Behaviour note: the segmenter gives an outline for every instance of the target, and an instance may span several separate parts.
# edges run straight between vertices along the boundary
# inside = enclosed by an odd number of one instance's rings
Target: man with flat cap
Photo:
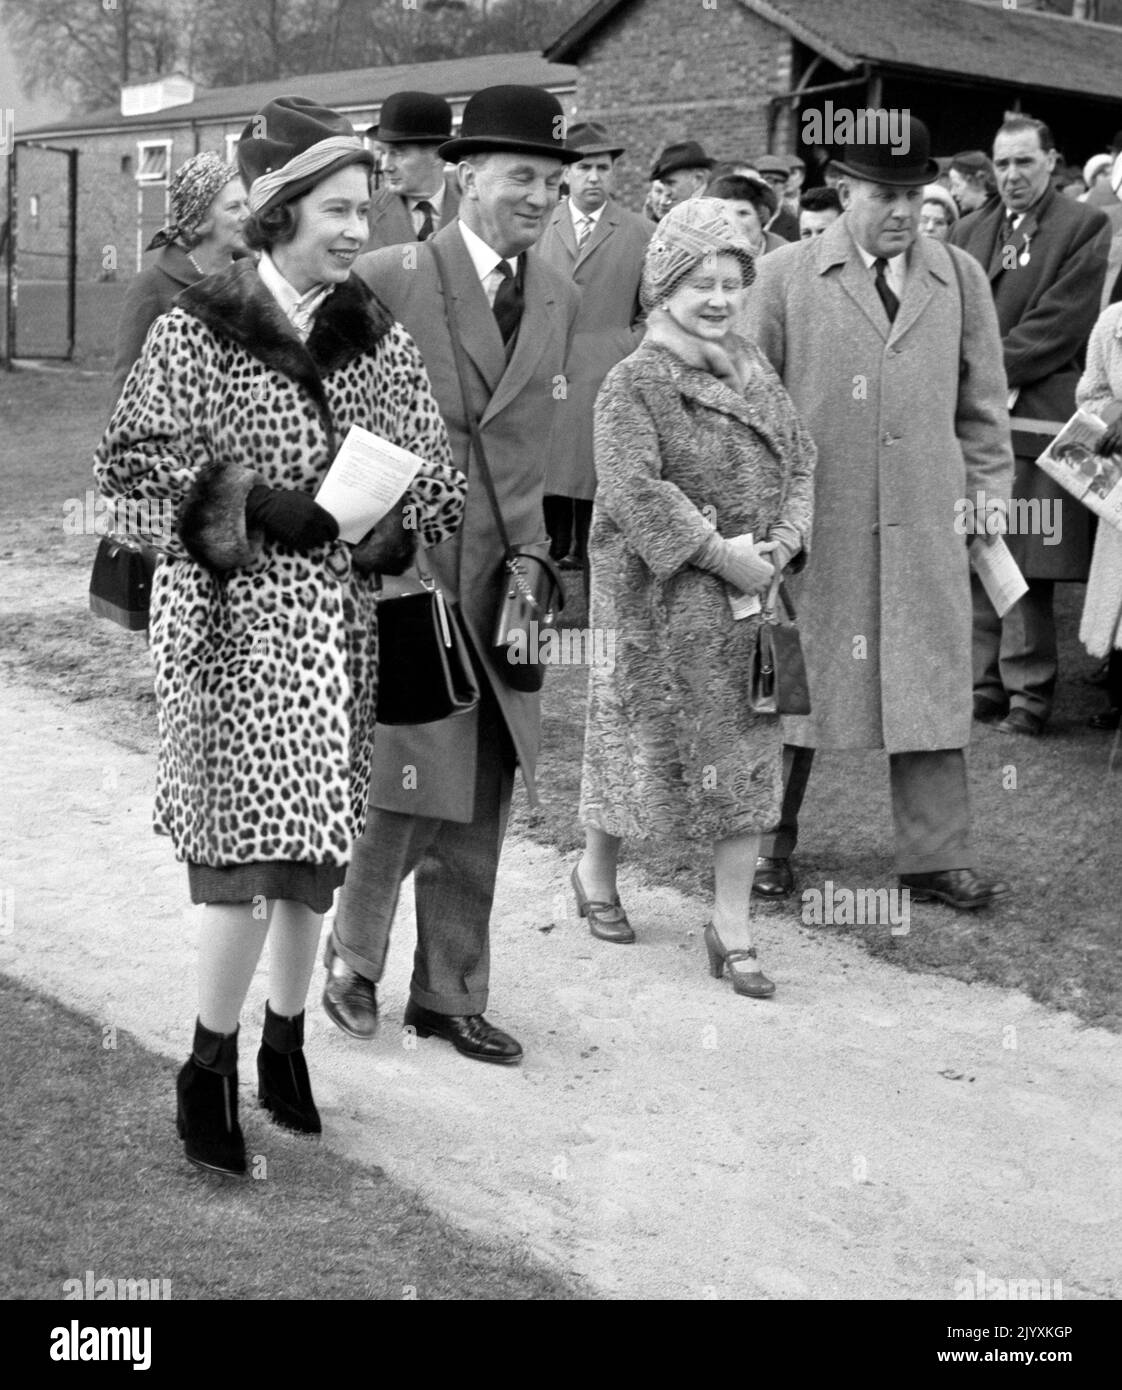
[[[440,146],[451,138],[452,109],[442,97],[424,92],[404,91],[388,96],[380,111],[379,123],[366,131],[377,143],[384,183],[372,199],[370,218],[370,236],[363,250],[368,251],[402,243],[423,241],[456,219],[459,202],[459,189],[454,173],[445,171],[445,162],[439,153]]]
[[[815,527],[808,563],[798,582],[800,625],[809,675],[811,714],[784,720],[786,782],[780,825],[762,840],[754,891],[760,897],[786,896],[795,888],[789,861],[797,840],[798,816],[816,748],[887,750],[899,880],[916,901],[936,899],[963,911],[982,907],[1008,889],[975,872],[964,749],[972,733],[970,545],[990,543],[962,503],[980,492],[995,500],[1009,497],[1012,459],[998,323],[982,268],[964,252],[917,235],[924,185],[937,176],[925,126],[909,116],[909,143],[853,145],[838,153],[838,192],[845,212],[820,235],[761,257],[746,314],[748,329],[778,372],[817,444]],[[846,825],[846,808],[838,806],[837,824]]]
[[[799,229],[797,209],[791,207],[787,200],[791,174],[791,161],[786,157],[768,154],[754,161],[759,174],[769,185],[775,194],[777,202],[776,212],[767,224],[767,230],[787,241],[799,240]]]
[[[703,194],[715,162],[697,141],[686,141],[666,145],[655,162],[650,173],[650,180],[660,182],[670,200],[670,207]]]
[[[556,97],[537,87],[498,86],[475,93],[465,108],[460,136],[439,146],[439,156],[456,163],[462,193],[458,218],[421,245],[387,247],[359,258],[355,268],[416,340],[449,434],[456,464],[469,478],[463,526],[451,541],[426,552],[423,560],[449,599],[459,604],[481,692],[477,708],[444,721],[416,726],[378,726],[366,831],[356,845],[328,949],[324,1006],[332,1020],[355,1037],[372,1037],[377,1022],[376,982],[381,978],[400,884],[414,873],[418,942],[404,1023],[422,1037],[443,1037],[467,1057],[499,1064],[520,1061],[521,1044],[487,1021],[490,913],[517,762],[530,792],[540,730],[540,695],[513,689],[491,641],[505,578],[502,542],[469,433],[468,412],[477,419],[501,515],[512,547],[548,548],[543,521],[544,447],[552,431],[578,297],[574,287],[532,251],[556,204],[563,170],[580,156],[564,144],[564,114]],[[445,267],[465,358],[468,400],[461,393],[439,268]]]
[[[595,481],[592,432],[594,400],[609,369],[638,346],[644,332],[638,294],[645,249],[655,227],[649,220],[624,208],[612,197],[616,163],[624,148],[596,123],[580,123],[570,127],[565,145],[578,156],[568,169],[569,195],[553,213],[536,251],[582,292],[567,369],[566,396],[556,415],[546,471],[546,524],[551,540],[551,552],[564,569],[585,567]]]

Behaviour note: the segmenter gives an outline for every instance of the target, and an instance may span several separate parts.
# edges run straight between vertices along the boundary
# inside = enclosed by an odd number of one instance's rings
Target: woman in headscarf
[[[958,217],[957,204],[949,191],[939,183],[924,186],[919,221],[919,234],[946,243],[951,229]]]
[[[181,290],[208,275],[228,267],[237,255],[247,253],[241,230],[249,212],[245,189],[238,171],[212,151],[191,156],[173,175],[169,188],[169,220],[155,233],[145,250],[159,250],[155,261],[129,281],[119,322],[113,374],[113,402],[117,402],[131,366],[140,356],[148,330],[157,317],[169,310]]]
[[[366,238],[372,158],[344,118],[301,97],[284,97],[268,104],[246,127],[237,151],[252,210],[244,232],[261,261],[243,260],[183,291],[175,308],[155,323],[98,451],[95,472],[110,501],[144,501],[165,523],[147,536],[166,556],[157,573],[151,609],[160,742],[155,822],[187,864],[191,899],[199,904],[199,1009],[193,1051],[178,1076],[178,1126],[190,1161],[219,1173],[245,1173],[245,1145],[237,1114],[237,1034],[241,1010],[265,940],[269,938],[269,994],[257,1063],[259,1099],[278,1124],[304,1134],[321,1132],[302,1049],[305,1001],[325,910],[341,881],[365,816],[375,713],[377,647],[376,572],[401,572],[418,537],[430,545],[453,535],[462,517],[465,483],[451,463],[447,437],[415,344],[350,269]],[[338,540],[338,524],[313,497],[350,425],[363,426],[424,460],[400,507],[354,548]]]
[[[763,178],[728,173],[713,180],[706,191],[706,196],[721,200],[744,237],[753,257],[764,255],[787,244],[785,238],[767,229],[767,225],[777,212],[780,202],[775,191]]]
[[[617,894],[616,871],[621,842],[628,837],[707,841],[713,844],[716,892],[705,941],[713,976],[727,972],[736,993],[765,998],[775,987],[761,971],[748,920],[759,833],[775,825],[781,803],[781,740],[778,716],[754,714],[749,703],[749,669],[760,617],[735,615],[746,596],[762,595],[778,570],[801,564],[809,543],[815,449],[778,378],[755,347],[733,331],[755,271],[749,244],[720,201],[705,197],[679,204],[661,221],[647,249],[641,287],[648,328],[642,345],[608,374],[596,404],[595,449],[598,490],[590,539],[592,628],[615,634],[614,664],[592,666],[579,814],[586,831],[586,851],[571,876],[579,910],[600,939],[626,944],[636,938]]]

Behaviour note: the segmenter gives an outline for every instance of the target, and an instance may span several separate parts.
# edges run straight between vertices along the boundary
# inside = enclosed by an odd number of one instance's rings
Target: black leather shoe
[[[1002,733],[1036,737],[1042,733],[1045,721],[1039,716],[1021,707],[1014,707],[1009,712],[996,726],[997,730]]]
[[[769,899],[776,899],[789,896],[794,890],[794,880],[788,859],[762,856],[757,859],[756,870],[751,891],[753,896]]]
[[[328,946],[328,973],[322,998],[323,1007],[329,1018],[343,1031],[356,1038],[368,1040],[376,1035],[378,1024],[378,1008],[375,984],[353,970]]]
[[[1010,710],[1007,701],[999,701],[983,696],[976,695],[973,700],[973,719],[983,723],[996,723],[1005,717]]]
[[[1122,720],[1122,709],[1112,706],[1088,718],[1088,724],[1093,729],[1110,731],[1117,730]]]
[[[436,1036],[450,1042],[461,1054],[479,1060],[502,1064],[518,1063],[523,1057],[523,1048],[513,1037],[491,1025],[482,1014],[459,1016],[439,1014],[426,1009],[410,1000],[405,1009],[403,1025],[414,1029],[418,1037],[425,1038]]]
[[[917,902],[940,900],[959,910],[974,910],[987,905],[996,898],[1010,892],[1005,882],[984,880],[971,869],[959,869],[899,876],[900,887],[909,889],[912,899]]]

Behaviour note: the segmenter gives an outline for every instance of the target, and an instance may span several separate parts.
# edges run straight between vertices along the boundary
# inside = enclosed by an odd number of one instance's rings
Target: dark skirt
[[[346,868],[342,866],[286,861],[276,861],[216,867],[187,862],[191,901],[195,904],[219,903],[228,904],[250,902],[257,898],[294,900],[303,903],[314,912],[325,913],[332,904],[334,892],[344,881]]]

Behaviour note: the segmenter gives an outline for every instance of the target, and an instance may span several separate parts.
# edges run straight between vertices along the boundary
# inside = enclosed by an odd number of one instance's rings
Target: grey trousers
[[[972,574],[973,626],[973,679],[975,695],[1026,710],[1046,721],[1051,712],[1058,671],[1057,640],[1053,608],[1054,580],[1028,580],[1029,590],[1001,620],[976,576]]]
[[[416,1003],[435,1012],[451,1015],[480,1014],[487,1008],[489,976],[489,926],[499,859],[509,813],[515,764],[514,748],[486,679],[482,676],[474,818],[469,824],[369,808],[366,830],[356,845],[337,911],[331,946],[349,967],[374,983],[382,978],[401,882],[414,872],[417,937],[410,993]]]
[[[962,749],[889,754],[890,780],[896,847],[896,873],[901,874],[926,873],[974,866],[965,757]],[[789,858],[798,844],[798,817],[813,763],[815,750],[784,744],[784,795],[779,826],[761,837],[759,854],[770,858]]]

